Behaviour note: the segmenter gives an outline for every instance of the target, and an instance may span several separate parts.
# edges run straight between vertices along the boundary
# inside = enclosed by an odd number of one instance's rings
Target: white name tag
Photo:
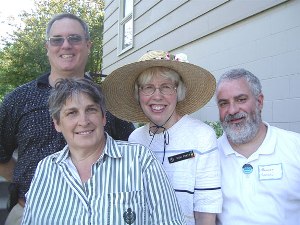
[[[258,166],[259,174],[259,180],[274,180],[281,179],[283,174],[282,168],[282,164],[274,164],[270,165],[260,165]]]

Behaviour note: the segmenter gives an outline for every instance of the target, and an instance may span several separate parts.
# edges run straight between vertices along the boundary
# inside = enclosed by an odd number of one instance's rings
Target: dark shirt
[[[125,140],[127,141],[129,136],[134,129],[135,129],[134,125],[130,122],[127,122],[116,117],[109,112],[107,110],[106,115],[106,124],[104,128],[107,133],[116,140]]]
[[[39,161],[52,153],[62,150],[66,143],[61,133],[56,131],[48,109],[48,99],[51,88],[48,81],[49,73],[43,75],[36,80],[32,81],[17,88],[5,97],[0,107],[0,163],[8,162],[16,149],[18,153],[18,158],[13,177],[13,182],[17,185],[19,198],[23,198],[28,190],[36,168]],[[111,113],[107,112],[107,122],[105,129],[114,139],[127,140],[129,135],[134,129],[134,125],[114,117]]]

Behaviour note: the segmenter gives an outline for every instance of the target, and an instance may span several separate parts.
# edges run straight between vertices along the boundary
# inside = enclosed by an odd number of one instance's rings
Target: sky
[[[9,16],[12,16],[16,18],[17,19],[19,14],[23,12],[21,11],[30,11],[34,6],[34,0],[0,0],[0,6],[1,4],[0,11],[0,36],[5,36],[8,31],[9,33],[11,29],[12,28],[7,25],[7,22],[2,23],[2,21],[7,21]]]

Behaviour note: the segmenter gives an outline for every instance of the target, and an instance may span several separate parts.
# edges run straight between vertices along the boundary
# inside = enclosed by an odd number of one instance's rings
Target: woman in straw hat
[[[133,132],[128,139],[132,142],[137,142],[149,147],[163,165],[176,193],[178,199],[189,225],[211,225],[215,224],[216,213],[221,213],[222,198],[220,186],[220,175],[219,154],[217,148],[215,132],[212,128],[199,120],[195,119],[188,115],[203,107],[211,98],[215,90],[215,78],[207,70],[187,62],[187,57],[183,54],[173,55],[163,51],[150,51],[137,62],[126,65],[112,72],[103,83],[103,87],[107,100],[107,108],[116,116],[127,121],[147,123]]]

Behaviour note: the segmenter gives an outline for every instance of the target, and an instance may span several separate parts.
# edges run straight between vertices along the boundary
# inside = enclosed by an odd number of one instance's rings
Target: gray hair
[[[253,74],[249,71],[245,69],[241,68],[237,68],[239,69],[233,69],[226,72],[222,75],[217,83],[217,87],[216,89],[217,91],[219,87],[222,82],[227,81],[241,79],[245,79],[249,85],[250,88],[254,96],[257,97],[262,93],[262,86],[259,79]]]
[[[138,95],[139,87],[147,83],[155,76],[160,75],[167,79],[170,79],[177,87],[176,94],[177,92],[177,99],[178,101],[182,101],[185,97],[186,92],[186,88],[183,81],[182,80],[181,76],[175,71],[171,69],[164,67],[152,67],[142,72],[139,76],[135,82],[135,97],[137,101],[139,99]]]
[[[54,15],[50,21],[49,22],[46,29],[46,38],[47,40],[50,36],[50,30],[52,26],[55,21],[60,20],[66,18],[72,19],[78,21],[81,25],[83,29],[85,34],[85,38],[86,40],[90,40],[89,28],[88,27],[87,23],[82,20],[82,19],[75,15],[70,13],[62,13],[60,14]]]
[[[54,119],[59,123],[60,121],[60,113],[62,108],[66,103],[67,99],[71,97],[77,96],[80,94],[84,94],[90,97],[93,102],[99,105],[104,116],[106,110],[105,103],[105,98],[100,86],[95,83],[91,80],[86,78],[69,78],[67,79],[59,79],[55,85],[55,86],[51,91],[48,102],[50,115]]]

